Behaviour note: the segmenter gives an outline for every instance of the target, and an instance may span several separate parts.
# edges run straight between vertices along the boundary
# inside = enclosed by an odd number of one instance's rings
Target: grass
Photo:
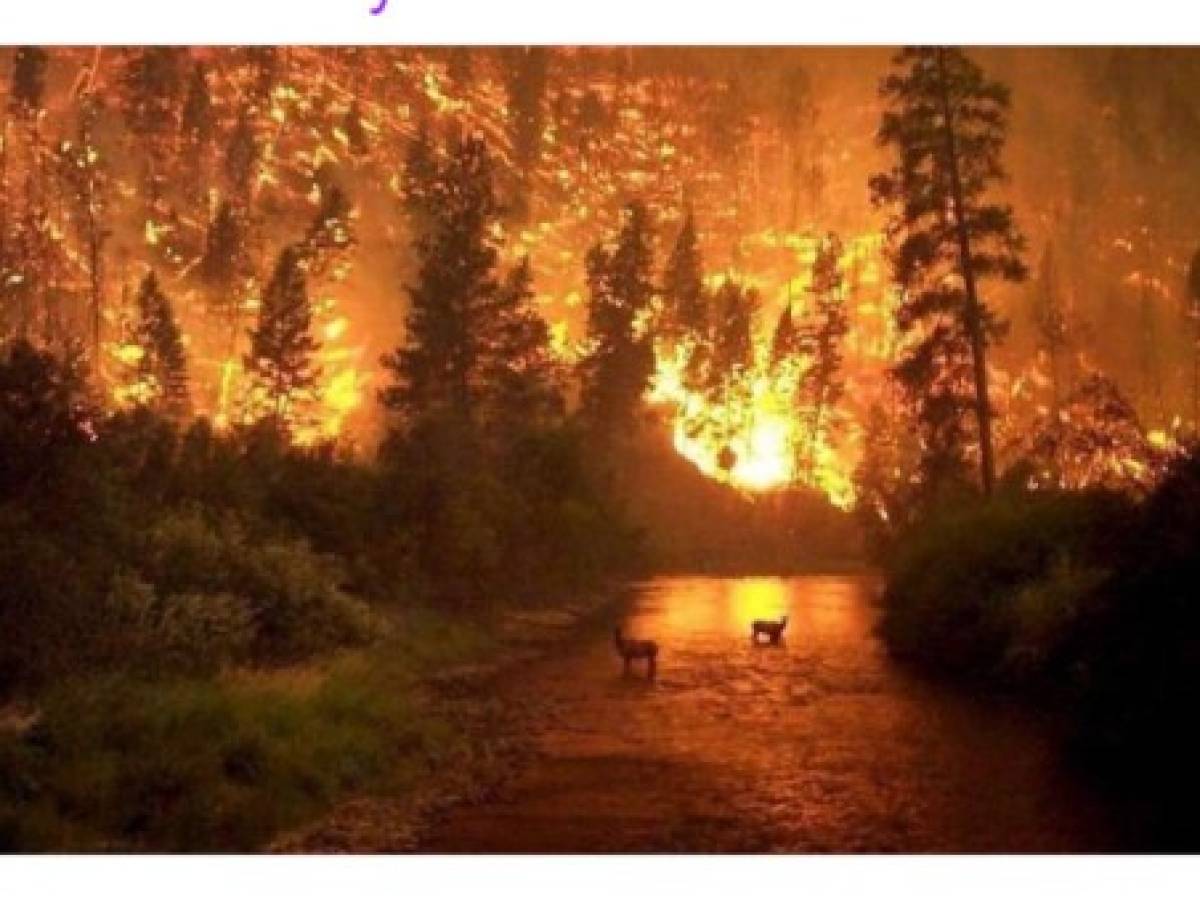
[[[312,819],[345,795],[364,790],[401,793],[412,789],[471,740],[450,714],[422,698],[424,674],[484,658],[494,645],[483,623],[454,621],[429,612],[407,614],[387,640],[367,649],[346,652],[304,668],[226,674],[220,678],[153,681],[117,676],[68,683],[42,697],[40,719],[26,734],[0,736],[0,849],[22,851],[160,850],[165,851],[250,851],[260,848],[275,835]]]

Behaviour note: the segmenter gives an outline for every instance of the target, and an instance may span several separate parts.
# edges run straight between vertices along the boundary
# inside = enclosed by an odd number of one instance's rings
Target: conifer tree
[[[422,122],[416,135],[409,144],[406,152],[404,204],[414,242],[427,231],[437,210],[439,165],[435,149],[427,125]]]
[[[802,339],[803,349],[811,358],[801,378],[798,388],[804,431],[803,469],[811,473],[815,464],[817,452],[829,435],[833,410],[842,397],[844,386],[841,374],[843,363],[842,345],[849,328],[842,289],[842,276],[838,267],[843,247],[836,235],[830,234],[821,242],[814,265],[812,285],[814,319],[807,325]]]
[[[217,310],[227,313],[240,305],[239,291],[252,270],[248,245],[248,227],[243,213],[233,202],[226,200],[219,204],[206,233],[204,250],[197,268],[197,275],[209,293],[211,305]]]
[[[419,267],[415,284],[408,288],[410,304],[404,345],[384,358],[384,364],[393,374],[395,382],[382,393],[383,404],[400,416],[406,428],[422,420],[450,418],[469,425],[476,424],[482,399],[481,366],[487,356],[483,344],[489,334],[489,318],[496,305],[499,286],[496,274],[499,250],[494,228],[501,211],[495,195],[490,155],[482,141],[471,136],[458,142],[442,165],[422,173],[421,198],[428,220],[426,230],[418,235],[415,244]]]
[[[800,335],[793,316],[792,305],[790,298],[781,311],[772,335],[771,356],[771,364],[773,369],[778,369],[784,362],[795,357],[801,348]]]
[[[1002,335],[1002,327],[980,294],[981,281],[992,278],[1020,281],[1027,273],[1020,257],[1025,245],[1014,223],[1011,207],[991,200],[988,194],[1005,174],[999,157],[1004,144],[1010,99],[1007,87],[990,79],[960,50],[940,46],[903,49],[893,60],[897,70],[883,79],[880,92],[886,105],[877,137],[879,144],[895,151],[895,164],[869,181],[874,202],[894,209],[887,230],[894,279],[906,292],[897,313],[897,325],[909,340],[894,373],[907,392],[925,438],[927,478],[948,476],[962,467],[969,428],[964,418],[973,412],[982,487],[987,494],[994,488],[996,467],[988,386],[987,347]]]
[[[488,396],[488,417],[493,431],[501,436],[552,421],[563,413],[563,400],[561,392],[562,372],[551,351],[548,325],[534,306],[533,276],[529,257],[524,257],[510,272],[498,291],[495,307],[486,318],[490,333],[484,347],[482,381]]]
[[[753,365],[752,325],[757,296],[754,291],[746,289],[728,277],[717,292],[714,301],[716,316],[713,332],[713,350],[711,368],[710,393],[714,402],[721,402],[728,397],[731,387],[741,381],[743,376]]]
[[[707,326],[701,255],[699,250],[694,215],[688,210],[664,271],[662,292],[663,314],[659,332],[671,342],[698,338],[705,333]]]
[[[587,257],[587,273],[590,293],[588,305],[588,335],[592,349],[580,363],[581,385],[581,413],[600,441],[612,442],[630,434],[636,423],[637,414],[654,368],[654,354],[651,336],[638,329],[655,295],[651,279],[653,256],[648,210],[641,202],[633,202],[625,208],[623,226],[611,252],[602,245],[593,246]]]
[[[4,301],[0,311],[13,316],[12,324],[19,336],[28,337],[33,326],[35,294],[46,289],[50,265],[45,212],[42,195],[42,153],[40,131],[49,56],[41,47],[18,47],[14,54],[9,96],[9,113],[26,128],[27,163],[21,172],[25,176],[18,186],[9,184],[8,171],[15,143],[9,137],[6,118],[0,161],[3,167],[0,201],[0,277],[0,297]]]
[[[135,331],[135,339],[142,352],[138,365],[139,382],[146,388],[145,403],[171,419],[180,420],[187,416],[190,406],[186,353],[171,302],[163,292],[155,273],[151,271],[143,280],[137,296],[138,318]]]
[[[264,292],[256,326],[250,331],[250,348],[245,360],[245,367],[261,397],[265,409],[278,420],[282,420],[302,401],[313,397],[320,374],[314,357],[321,346],[312,334],[312,313],[301,251],[293,245],[281,251],[273,274]]]

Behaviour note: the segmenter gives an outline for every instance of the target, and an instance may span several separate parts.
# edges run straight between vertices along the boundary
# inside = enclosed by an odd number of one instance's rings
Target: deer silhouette
[[[614,643],[618,654],[622,657],[625,673],[629,674],[633,661],[640,659],[646,660],[647,666],[647,676],[650,680],[655,678],[659,648],[656,642],[649,640],[636,640],[624,638],[621,627],[617,627],[614,631]]]
[[[752,625],[752,642],[758,644],[760,636],[765,636],[771,645],[779,645],[788,623],[788,616],[784,615],[778,621],[760,620],[754,621]]]

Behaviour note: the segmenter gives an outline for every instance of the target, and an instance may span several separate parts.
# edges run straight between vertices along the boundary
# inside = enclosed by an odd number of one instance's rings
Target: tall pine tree
[[[905,291],[896,322],[909,341],[895,372],[914,406],[927,450],[926,477],[941,478],[961,467],[970,430],[963,417],[973,412],[983,490],[991,493],[996,477],[991,407],[988,392],[987,348],[1004,330],[980,294],[980,283],[989,277],[1016,281],[1025,278],[1024,242],[1015,225],[1011,207],[989,199],[990,192],[1004,176],[1000,155],[1004,144],[1010,101],[1008,88],[986,76],[960,49],[941,47],[906,48],[893,59],[897,71],[885,77],[879,90],[886,106],[876,139],[896,154],[893,166],[869,180],[874,202],[894,209],[887,230],[894,279]]]

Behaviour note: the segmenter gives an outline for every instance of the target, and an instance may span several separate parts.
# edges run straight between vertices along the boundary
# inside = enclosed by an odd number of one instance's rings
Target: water
[[[1074,852],[1121,849],[1107,809],[1060,761],[1055,736],[1027,710],[922,681],[893,664],[874,634],[876,581],[868,577],[825,576],[782,579],[663,578],[638,589],[622,622],[628,635],[656,639],[662,647],[658,678],[624,677],[606,628],[559,656],[519,674],[502,690],[540,701],[533,723],[537,757],[500,798],[457,810],[432,831],[424,850],[473,852],[810,851]],[[751,621],[785,614],[791,617],[784,645],[753,647],[749,639]]]

